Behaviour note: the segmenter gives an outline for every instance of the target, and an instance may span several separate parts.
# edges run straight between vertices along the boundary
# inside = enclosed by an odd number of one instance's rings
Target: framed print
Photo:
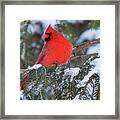
[[[1,44],[1,110],[1,118],[4,119],[75,119],[119,119],[119,12],[120,6],[118,1],[73,1],[68,1],[5,1],[1,2]]]

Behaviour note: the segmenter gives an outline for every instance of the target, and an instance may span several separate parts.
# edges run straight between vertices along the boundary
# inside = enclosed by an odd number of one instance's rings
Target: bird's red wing
[[[62,47],[61,47],[61,49],[59,49],[58,54],[57,53],[56,54],[57,55],[56,58],[57,60],[56,61],[58,61],[59,64],[66,64],[70,57],[70,56],[72,52],[72,46],[69,46],[69,44],[68,45],[65,45],[65,44],[61,44]],[[65,45],[65,46],[64,45]],[[58,55],[59,54],[59,55]]]
[[[56,61],[55,56],[55,55],[53,51],[47,51],[41,62],[41,64],[45,66],[49,66],[53,64],[56,64],[55,59]]]

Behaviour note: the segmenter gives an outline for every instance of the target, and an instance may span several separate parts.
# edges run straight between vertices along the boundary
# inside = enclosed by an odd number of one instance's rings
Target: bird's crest
[[[51,32],[52,33],[56,31],[51,25],[52,24],[48,25],[48,26],[45,31],[45,33]]]

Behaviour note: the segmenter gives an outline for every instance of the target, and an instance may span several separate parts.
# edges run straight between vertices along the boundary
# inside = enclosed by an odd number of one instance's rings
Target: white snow
[[[76,95],[74,99],[72,100],[79,100],[79,95]]]
[[[82,85],[78,83],[76,86],[78,88],[82,87],[80,86]]]
[[[20,99],[22,100],[26,100],[26,96],[24,95],[24,91],[22,89],[20,92]]]
[[[80,44],[80,43],[85,41],[86,40],[91,40],[95,39],[100,38],[100,29],[89,29],[87,30],[80,35],[80,37],[76,42],[76,44]]]
[[[34,85],[35,84],[32,84],[28,86],[27,89],[30,91]]]
[[[37,69],[43,66],[40,64],[36,64],[31,67],[29,65],[27,69],[30,70]]]
[[[25,91],[21,90],[20,92],[20,96],[23,97],[23,92]]]
[[[87,84],[86,83],[89,79],[94,73],[98,73],[99,75],[100,71],[100,59],[98,58],[94,59],[96,60],[91,61],[91,65],[95,65],[95,67],[90,71],[89,72],[84,78],[82,81],[81,80],[79,84],[82,88],[83,87]]]
[[[87,84],[87,89],[90,95],[92,95],[93,91],[94,87],[93,89],[93,84]]]
[[[98,56],[100,56],[100,44],[98,44],[96,45],[91,47],[87,50],[87,54],[98,53]]]
[[[70,75],[71,76],[71,80],[76,76],[79,74],[80,68],[78,67],[74,68],[68,68],[64,70],[64,76],[66,76]]]

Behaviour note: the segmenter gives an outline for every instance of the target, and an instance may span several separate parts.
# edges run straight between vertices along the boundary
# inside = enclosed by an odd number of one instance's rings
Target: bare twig
[[[98,53],[94,53],[92,54],[88,54],[77,56],[73,56],[72,55],[71,60],[74,60],[78,58],[89,57],[93,56],[91,57],[97,57]]]
[[[77,47],[76,52],[76,53],[83,49],[88,48],[96,44],[99,44],[100,42],[100,38],[90,41],[85,42]]]

